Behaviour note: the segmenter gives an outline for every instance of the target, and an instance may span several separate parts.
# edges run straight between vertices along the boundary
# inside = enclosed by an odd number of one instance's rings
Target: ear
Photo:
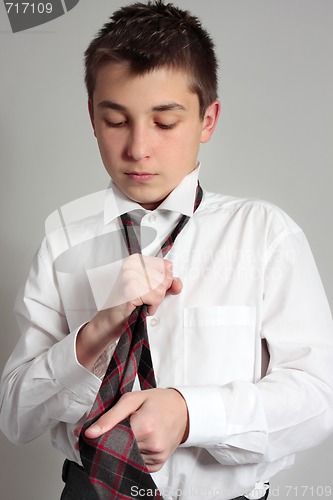
[[[94,133],[95,137],[96,137],[95,127],[94,118],[93,103],[89,98],[88,103],[88,109],[90,118]]]
[[[205,143],[209,141],[215,129],[221,109],[221,105],[219,100],[216,100],[208,107],[205,113],[202,124],[201,143]]]

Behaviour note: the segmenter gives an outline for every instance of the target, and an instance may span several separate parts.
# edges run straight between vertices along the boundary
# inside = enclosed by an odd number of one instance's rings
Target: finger
[[[176,295],[180,293],[182,291],[183,285],[182,281],[177,277],[178,278],[173,278],[171,285],[167,292],[169,294]]]
[[[143,267],[144,275],[147,283],[149,283],[149,290],[155,289],[159,286],[162,285],[168,288],[173,278],[172,265],[171,261],[164,261],[161,259],[156,259],[153,266],[147,265],[143,259],[143,263],[145,263],[145,267]]]
[[[159,288],[155,290],[156,294],[152,294],[142,297],[143,302],[148,306],[147,311],[147,315],[150,316],[154,315],[157,311],[157,310],[164,298],[168,294],[175,295],[179,294],[182,290],[183,286],[182,281],[178,278],[173,278],[170,284],[168,284],[166,288],[159,287]],[[160,291],[160,294],[158,295],[157,291]]]
[[[140,272],[142,272],[142,269],[145,268],[156,271],[164,275],[167,271],[172,270],[172,262],[159,257],[155,257],[147,256],[140,254],[133,254],[125,260],[123,264],[123,270],[127,271],[130,270]]]
[[[141,449],[140,451],[141,455],[144,461],[146,466],[148,469],[150,473],[159,471],[163,466],[165,462],[166,461],[155,457],[152,458],[150,454],[145,454]]]
[[[98,419],[93,425],[86,429],[85,436],[92,439],[100,437],[101,435],[110,430],[120,422],[127,418],[140,408],[145,399],[145,395],[141,391],[124,394],[116,404],[116,405]]]
[[[164,462],[160,463],[155,463],[150,465],[145,463],[148,469],[149,473],[152,473],[157,472],[163,468]]]
[[[172,282],[173,277],[171,270],[157,269],[154,267],[142,266],[140,270],[131,271],[126,273],[124,284],[124,294],[127,298],[127,300],[134,300],[143,295],[149,294],[149,292],[157,290],[161,288],[168,289]]]

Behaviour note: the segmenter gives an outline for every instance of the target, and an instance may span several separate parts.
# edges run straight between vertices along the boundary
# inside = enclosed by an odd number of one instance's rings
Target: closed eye
[[[112,122],[108,120],[105,121],[105,122],[108,127],[115,128],[119,128],[123,126],[127,123],[126,121],[114,122]]]
[[[160,123],[156,122],[156,125],[160,128],[164,130],[170,130],[176,127],[177,123],[173,123],[169,124]]]

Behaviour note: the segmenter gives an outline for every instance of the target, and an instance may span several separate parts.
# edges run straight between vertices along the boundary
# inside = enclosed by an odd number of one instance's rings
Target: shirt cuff
[[[84,404],[91,404],[95,399],[102,381],[79,363],[76,354],[76,338],[78,333],[82,327],[81,327],[66,336],[62,341],[55,344],[49,352],[50,358],[49,362],[55,377],[66,389],[75,395],[75,400]]]
[[[189,415],[189,434],[187,440],[180,446],[185,447],[195,446],[207,448],[211,447],[222,446],[226,435],[226,412],[223,400],[219,388],[211,386],[178,386],[174,388],[180,392],[186,402]]]

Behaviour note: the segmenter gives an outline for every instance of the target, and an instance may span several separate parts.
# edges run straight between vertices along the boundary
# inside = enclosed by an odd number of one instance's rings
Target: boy
[[[28,441],[51,428],[53,442],[68,458],[64,471],[66,486],[61,499],[97,497],[81,465],[77,439],[92,407],[120,336],[134,310],[144,303],[148,313],[146,322],[158,388],[140,391],[138,385],[83,433],[89,440],[100,437],[128,416],[142,457],[163,498],[200,499],[266,498],[267,479],[293,462],[293,453],[317,443],[332,431],[333,372],[332,355],[332,322],[321,284],[303,233],[284,213],[269,204],[205,193],[194,211],[198,174],[197,157],[200,143],[209,142],[221,109],[217,97],[216,61],[212,41],[194,17],[172,6],[158,2],[128,6],[115,13],[86,51],[86,79],[91,120],[103,162],[112,180],[99,213],[98,198],[91,209],[88,199],[59,212],[60,223],[52,225],[36,257],[22,296],[15,307],[24,333],[5,369],[2,386],[1,428],[15,442]],[[144,255],[125,257],[120,216],[129,213]],[[155,255],[183,216],[191,218],[176,239],[165,261]],[[129,498],[153,496],[151,492],[132,487]],[[269,364],[264,362],[268,350]]]

